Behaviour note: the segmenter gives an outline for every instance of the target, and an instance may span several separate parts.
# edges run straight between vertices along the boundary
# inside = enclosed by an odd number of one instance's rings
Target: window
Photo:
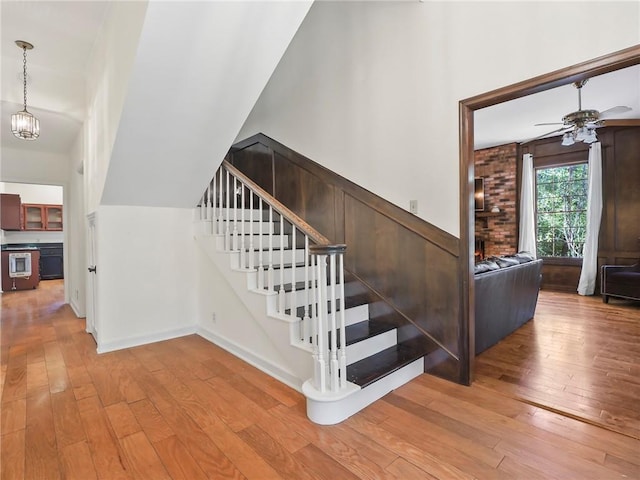
[[[568,257],[581,258],[586,234],[586,219],[588,184],[588,163],[582,163],[548,168],[537,168],[536,173],[536,237],[538,257]]]

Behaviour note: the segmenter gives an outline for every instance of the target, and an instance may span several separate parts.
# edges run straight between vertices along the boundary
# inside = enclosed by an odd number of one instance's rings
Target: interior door
[[[95,212],[87,215],[88,223],[88,233],[87,237],[88,243],[88,253],[87,283],[87,301],[86,324],[86,331],[92,334],[97,344],[98,338],[99,325],[97,317],[97,278],[96,255],[96,219]]]

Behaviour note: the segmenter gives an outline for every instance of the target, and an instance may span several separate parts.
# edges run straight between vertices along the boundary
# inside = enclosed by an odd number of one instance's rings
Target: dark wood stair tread
[[[358,385],[363,388],[411,363],[416,360],[435,350],[435,346],[425,337],[419,337],[404,342],[381,351],[376,354],[347,366],[347,380]]]
[[[369,320],[356,323],[345,328],[346,340],[346,344],[349,345],[359,342],[366,339],[392,330],[396,328],[395,324],[381,320]]]

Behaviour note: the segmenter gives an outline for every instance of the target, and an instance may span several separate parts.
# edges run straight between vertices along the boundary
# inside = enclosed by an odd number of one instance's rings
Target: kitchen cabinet
[[[22,225],[21,216],[22,212],[20,195],[16,194],[1,193],[0,196],[0,228],[4,230],[20,230]]]
[[[22,204],[23,214],[23,230],[44,230],[59,231],[63,230],[62,205],[32,204]]]

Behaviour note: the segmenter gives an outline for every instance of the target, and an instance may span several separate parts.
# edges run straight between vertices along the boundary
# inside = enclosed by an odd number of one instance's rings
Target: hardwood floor
[[[534,319],[493,347],[479,355],[476,360],[476,384],[537,405],[541,405],[636,438],[640,440],[640,303],[613,299],[607,304],[602,303],[600,297],[584,297],[574,294],[551,292],[542,290],[540,295]]]
[[[201,479],[212,478],[287,479],[599,479],[640,478],[639,440],[623,435],[510,398],[479,384],[467,388],[425,375],[400,388],[338,426],[320,427],[306,420],[303,396],[195,335],[98,356],[92,337],[84,332],[84,325],[62,301],[62,281],[45,281],[37,290],[2,294],[1,348],[1,479]]]

